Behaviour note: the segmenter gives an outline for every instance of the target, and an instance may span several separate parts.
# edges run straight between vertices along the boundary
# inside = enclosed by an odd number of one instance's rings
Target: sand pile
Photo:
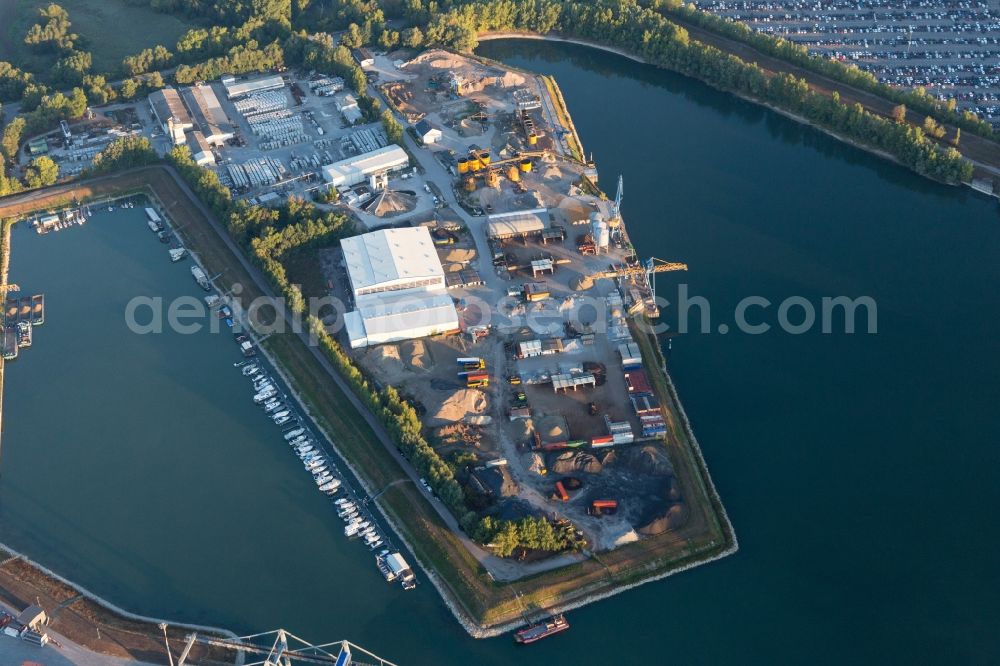
[[[473,249],[452,247],[439,253],[442,263],[467,263],[475,259],[477,252]]]
[[[553,473],[562,474],[569,474],[582,472],[593,473],[599,473],[603,467],[596,457],[589,453],[576,451],[566,451],[556,456],[549,466]]]
[[[648,445],[638,449],[626,449],[621,452],[620,460],[629,470],[644,474],[661,476],[673,474],[673,469],[665,451],[653,445]]]
[[[395,345],[387,344],[377,346],[371,349],[370,354],[380,372],[392,375],[400,372],[405,368],[400,356],[400,349]]]
[[[682,503],[675,503],[668,508],[662,515],[658,516],[644,526],[638,528],[639,533],[645,535],[653,535],[660,534],[666,531],[678,529],[687,523],[689,518],[689,510],[686,504]]]
[[[487,409],[487,399],[484,393],[477,389],[462,389],[452,393],[435,405],[434,398],[429,399],[427,424],[432,425],[442,425],[462,421],[468,417],[480,414]]]
[[[537,431],[540,437],[543,442],[555,442],[566,441],[568,438],[568,429],[566,421],[564,417],[557,415],[547,416],[540,419],[537,425]]]
[[[510,427],[513,434],[513,439],[518,442],[530,439],[533,431],[533,420],[529,418],[530,419],[519,419],[511,423]]]
[[[411,370],[418,371],[427,371],[433,364],[433,359],[430,354],[429,350],[423,340],[417,340],[404,343],[400,346],[399,353],[402,360]]]

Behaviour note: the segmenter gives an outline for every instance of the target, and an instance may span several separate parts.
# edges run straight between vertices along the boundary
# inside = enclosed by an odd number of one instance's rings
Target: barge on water
[[[20,349],[32,346],[32,327],[30,323],[26,321],[20,321],[17,325],[17,345]]]
[[[548,619],[518,630],[514,635],[515,641],[522,644],[529,644],[563,631],[567,630],[570,626],[564,615],[560,614]]]
[[[2,345],[3,353],[3,358],[7,360],[13,360],[17,358],[19,349],[18,346],[18,338],[16,326],[12,324],[7,324],[3,330],[3,341]]]
[[[31,297],[31,316],[30,323],[36,326],[44,324],[44,294],[36,294]]]

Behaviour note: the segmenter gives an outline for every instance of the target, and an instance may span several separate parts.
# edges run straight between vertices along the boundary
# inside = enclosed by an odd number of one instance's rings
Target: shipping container
[[[476,375],[470,375],[466,377],[467,383],[467,387],[471,388],[476,387],[484,387],[489,385],[489,375],[485,374],[478,374]]]
[[[614,445],[613,436],[602,436],[600,437],[596,437],[591,440],[591,446],[595,448],[606,447]]]
[[[634,395],[651,394],[652,390],[645,371],[640,370],[625,373],[625,377],[629,392]]]
[[[564,487],[561,481],[557,481],[555,485],[556,492],[559,498],[564,502],[569,500],[569,496]]]

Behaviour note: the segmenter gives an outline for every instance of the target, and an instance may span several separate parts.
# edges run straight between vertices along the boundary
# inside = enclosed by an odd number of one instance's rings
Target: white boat
[[[256,404],[261,404],[268,400],[276,395],[276,391],[272,390],[260,392],[256,394],[253,399]]]
[[[307,446],[307,447],[299,449],[297,452],[300,457],[302,457],[317,450],[311,446]]]
[[[367,521],[363,521],[359,523],[353,523],[345,527],[345,535],[350,536],[355,536],[362,530],[367,527],[370,523]]]
[[[274,411],[280,407],[283,406],[283,402],[280,400],[275,398],[267,402],[263,405],[265,412],[269,413]]]
[[[351,508],[346,508],[338,512],[338,516],[346,522],[350,522],[352,520],[356,517],[358,513],[358,509],[355,507],[349,507]]]
[[[320,465],[312,468],[308,470],[313,476],[315,478],[323,475],[332,474],[332,473],[326,465],[322,463]]]
[[[275,413],[271,415],[271,418],[275,420],[282,417],[286,417],[290,416],[291,410],[285,409]]]
[[[354,504],[347,498],[340,498],[334,502],[335,505],[340,506],[344,505],[345,504]]]
[[[273,389],[274,385],[270,379],[264,379],[253,383],[255,391],[263,391],[269,389]]]
[[[285,441],[290,441],[301,435],[305,432],[305,428],[300,427],[290,431],[284,434]]]
[[[374,550],[380,547],[384,544],[383,540],[379,539],[379,540],[374,542],[374,543],[369,544],[370,550]]]
[[[277,418],[273,421],[278,425],[283,425],[291,421],[291,417],[289,416],[282,416],[284,417]]]
[[[380,535],[374,530],[370,530],[363,536],[365,543],[369,546],[376,542],[381,541]]]
[[[311,438],[307,435],[302,435],[293,440],[289,442],[290,447],[294,447],[301,446],[307,444],[311,444],[312,442]]]
[[[182,248],[171,248],[169,251],[169,255],[172,262],[177,262],[182,260],[186,255],[186,250]]]
[[[317,485],[322,485],[330,481],[334,478],[332,474],[328,471],[325,471],[317,475],[314,475],[314,480]]]
[[[324,484],[319,486],[319,490],[325,492],[338,489],[341,483],[338,479],[334,479]]]

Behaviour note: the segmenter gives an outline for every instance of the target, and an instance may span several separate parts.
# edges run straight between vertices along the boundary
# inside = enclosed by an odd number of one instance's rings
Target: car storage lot
[[[700,8],[731,19],[740,21],[759,31],[782,36],[808,47],[811,51],[854,64],[873,73],[884,82],[910,88],[922,86],[936,96],[955,100],[958,108],[971,110],[1000,127],[1000,1],[996,0],[926,0],[910,2],[836,0],[822,3],[799,0],[711,0],[697,3]]]

